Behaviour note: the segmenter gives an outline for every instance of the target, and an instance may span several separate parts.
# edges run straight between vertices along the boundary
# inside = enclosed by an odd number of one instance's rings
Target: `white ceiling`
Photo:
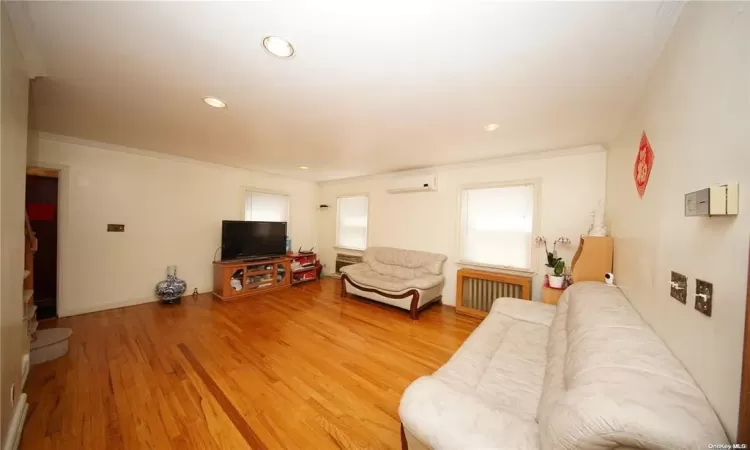
[[[291,1],[260,2],[32,2],[16,5],[11,17],[30,69],[40,75],[33,85],[34,120],[38,130],[314,180],[332,179],[495,157],[509,154],[606,142],[615,136],[629,107],[645,81],[681,10],[680,2],[590,3],[537,2],[519,3],[452,1]],[[297,52],[287,61],[271,56],[260,47],[263,36],[278,35],[289,39]],[[209,94],[225,100],[229,106],[224,111],[207,107],[200,99]],[[497,132],[483,131],[487,123],[499,123]]]

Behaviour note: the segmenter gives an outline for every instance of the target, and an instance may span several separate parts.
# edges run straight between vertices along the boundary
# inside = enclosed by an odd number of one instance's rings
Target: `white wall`
[[[342,196],[365,193],[369,195],[369,246],[388,246],[441,253],[449,256],[445,267],[446,285],[443,294],[443,303],[455,305],[456,262],[459,255],[458,243],[460,202],[459,195],[461,186],[482,183],[498,183],[539,178],[541,182],[540,234],[552,238],[567,236],[576,244],[579,236],[587,231],[591,220],[590,213],[604,199],[606,156],[601,147],[593,146],[578,150],[549,154],[544,157],[514,158],[464,166],[435,168],[431,173],[437,173],[438,191],[401,194],[387,194],[386,189],[393,174],[363,179],[322,183],[320,191],[320,203],[329,205],[328,211],[320,211],[319,232],[320,253],[328,273],[335,271],[336,198]],[[544,274],[544,258],[542,249],[535,249],[537,273]],[[560,247],[561,253],[569,264],[576,246],[572,245],[566,249]],[[534,298],[539,299],[542,276],[536,276],[533,288]]]
[[[28,90],[29,81],[24,68],[22,58],[6,12],[6,2],[1,5],[0,37],[2,49],[0,64],[1,89],[0,96],[0,290],[0,443],[5,443],[13,410],[9,394],[12,383],[16,386],[13,402],[17,402],[21,389],[21,361],[29,346],[26,329],[23,319],[23,301],[22,297],[25,242],[24,232],[25,222],[25,174],[27,134]]]
[[[252,187],[290,194],[290,217],[289,232],[294,246],[316,245],[317,185],[313,183],[135,150],[126,149],[51,135],[41,134],[30,150],[30,164],[63,169],[60,181],[60,281],[58,305],[60,315],[65,316],[156,300],[153,294],[154,285],[164,277],[166,265],[178,265],[178,277],[187,280],[189,291],[210,292],[212,288],[212,260],[220,242],[222,219],[243,220],[245,188]],[[125,233],[106,233],[107,223],[125,224]]]
[[[619,138],[609,145],[607,197],[607,213],[615,239],[615,271],[618,283],[643,316],[686,366],[706,394],[731,436],[736,436],[742,355],[750,221],[750,33],[750,12],[745,4],[725,2],[688,2],[645,91]],[[683,212],[684,194],[715,184],[740,181],[740,215],[735,218],[687,218]],[[633,167],[642,129],[648,133],[655,155],[655,163],[647,190],[642,201],[637,195],[632,176]],[[694,309],[695,278],[712,281],[714,289],[713,315],[709,319]],[[670,297],[670,271],[676,271],[689,277],[689,304],[683,305]]]

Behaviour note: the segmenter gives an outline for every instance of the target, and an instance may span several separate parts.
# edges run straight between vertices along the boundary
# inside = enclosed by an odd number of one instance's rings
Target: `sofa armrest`
[[[508,411],[488,408],[479,397],[456,392],[435,377],[421,377],[411,384],[404,393],[400,403],[399,414],[404,427],[415,437],[428,446],[434,449],[470,449],[503,448],[512,449],[539,448],[537,422],[522,419]]]

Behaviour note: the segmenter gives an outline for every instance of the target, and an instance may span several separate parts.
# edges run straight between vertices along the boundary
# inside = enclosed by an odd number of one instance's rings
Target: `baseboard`
[[[3,446],[3,450],[14,450],[18,449],[20,442],[23,428],[28,410],[27,395],[23,392],[19,397],[14,409],[12,418],[9,426],[7,435]]]
[[[67,317],[91,313],[120,308],[150,303],[158,302],[160,300],[155,297],[148,297],[146,298],[136,299],[92,305],[80,308],[65,308],[58,305],[58,317]],[[199,288],[199,293],[211,293],[211,289],[201,290]],[[192,296],[192,291],[187,293],[187,291],[182,297],[188,297]]]
[[[58,317],[66,317],[91,313],[108,310],[154,302],[158,302],[158,299],[154,297],[147,297],[149,298],[136,299],[92,305],[79,308],[58,308]]]

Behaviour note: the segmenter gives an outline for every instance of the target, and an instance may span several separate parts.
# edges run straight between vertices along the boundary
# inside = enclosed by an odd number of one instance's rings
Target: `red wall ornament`
[[[644,130],[642,135],[634,167],[634,179],[637,190],[640,197],[643,198],[648,183],[654,160],[654,154],[646,134]]]

